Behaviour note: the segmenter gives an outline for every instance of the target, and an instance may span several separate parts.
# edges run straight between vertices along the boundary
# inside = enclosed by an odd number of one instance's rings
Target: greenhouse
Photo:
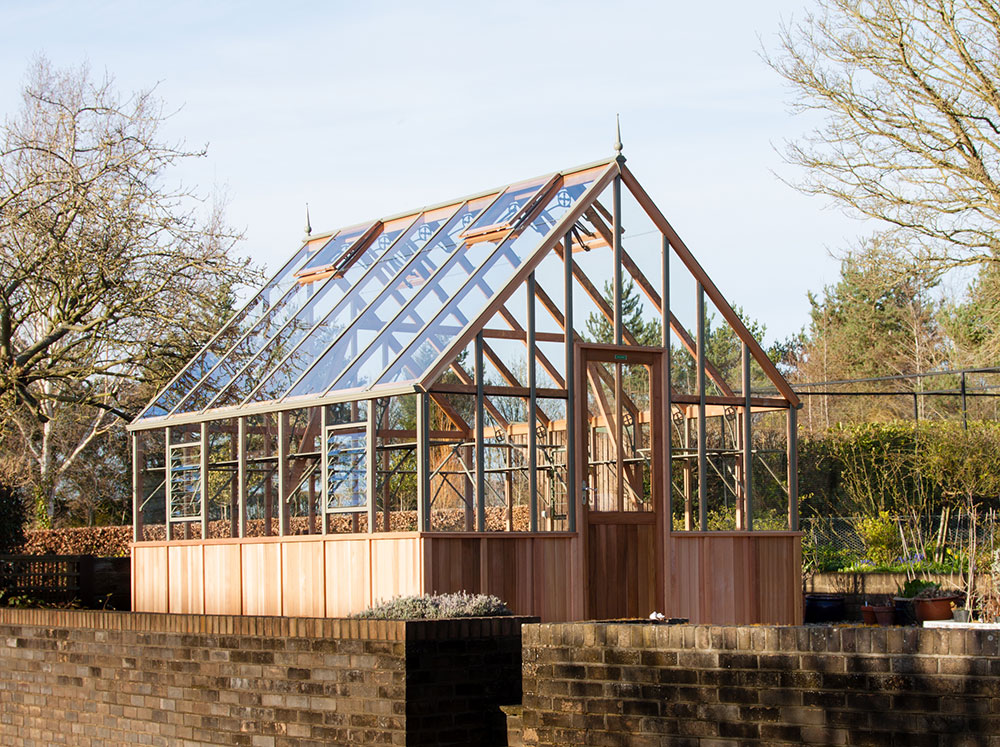
[[[344,616],[393,595],[461,590],[497,594],[516,611],[551,621],[646,616],[655,611],[703,622],[800,622],[802,613],[796,475],[796,395],[633,175],[619,151],[616,157],[415,210],[304,238],[288,262],[224,326],[130,425],[134,460],[133,606],[141,611],[314,616]]]

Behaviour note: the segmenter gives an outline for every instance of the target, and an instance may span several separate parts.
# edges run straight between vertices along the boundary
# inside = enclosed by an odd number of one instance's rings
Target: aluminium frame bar
[[[747,531],[753,531],[753,486],[752,463],[752,422],[750,360],[751,356],[748,347],[745,342],[742,346],[742,382],[745,400],[742,425],[742,447],[743,479],[744,525]]]
[[[421,392],[416,395],[417,399],[416,417],[417,443],[416,465],[417,473],[417,524],[420,531],[430,531],[430,500],[431,496],[430,485],[430,437],[429,428],[430,410],[429,393]]]
[[[576,448],[575,403],[577,383],[575,369],[574,338],[574,288],[572,270],[572,236],[568,231],[564,237],[563,277],[564,293],[564,307],[562,325],[564,330],[565,362],[565,383],[567,392],[566,407],[566,449],[567,519],[568,531],[576,532],[577,512]]]
[[[526,321],[527,333],[527,371],[529,395],[528,400],[528,437],[529,521],[529,530],[533,532],[538,531],[537,462],[537,373],[535,327],[535,274],[533,270],[528,276],[526,291],[527,317]]]
[[[697,342],[696,371],[699,401],[698,406],[697,450],[698,456],[698,507],[700,531],[707,531],[707,488],[706,421],[705,340],[705,314],[704,291],[701,281],[697,281],[696,295],[697,309],[696,315],[697,333]]]
[[[665,443],[666,457],[664,468],[665,495],[666,529],[668,533],[672,530],[673,505],[671,488],[673,480],[672,464],[673,456],[672,401],[672,354],[670,318],[670,245],[666,236],[661,235],[662,271],[661,305],[660,303],[662,344],[664,350],[663,359],[663,375],[665,379],[662,431]]]
[[[614,286],[613,301],[613,328],[614,344],[620,347],[623,343],[622,297],[623,293],[622,258],[621,191],[622,180],[620,175],[616,175],[613,181],[613,279]]]
[[[486,501],[485,497],[486,485],[485,446],[485,427],[484,362],[484,341],[481,331],[475,338],[474,357],[474,366],[476,383],[475,406],[475,440],[474,444],[475,454],[475,469],[476,523],[477,531],[481,532],[485,531],[486,524],[485,517]]]

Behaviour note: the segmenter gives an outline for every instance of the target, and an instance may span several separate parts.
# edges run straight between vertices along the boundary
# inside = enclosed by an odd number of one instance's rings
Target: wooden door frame
[[[582,577],[584,581],[583,598],[585,610],[589,602],[590,573],[589,566],[589,540],[590,520],[586,489],[589,485],[587,465],[589,461],[589,439],[587,398],[588,390],[586,366],[589,362],[642,364],[650,366],[650,473],[655,533],[655,554],[654,583],[657,610],[666,612],[666,603],[669,598],[669,574],[666,565],[670,536],[671,505],[670,486],[666,484],[670,457],[665,438],[669,437],[669,413],[665,412],[665,405],[669,400],[667,389],[668,379],[664,371],[667,353],[664,348],[577,342],[574,345],[574,373],[576,380],[573,384],[575,421],[572,425],[576,433],[575,475],[578,524],[581,551]]]

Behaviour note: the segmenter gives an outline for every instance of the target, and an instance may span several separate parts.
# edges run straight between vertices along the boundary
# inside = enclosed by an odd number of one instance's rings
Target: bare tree
[[[997,261],[1000,256],[1000,23],[1000,9],[994,0],[818,0],[819,12],[808,13],[801,22],[784,25],[780,35],[782,51],[767,60],[792,86],[795,110],[820,112],[824,123],[801,141],[787,145],[787,160],[806,169],[799,188],[808,193],[825,195],[865,216],[885,221],[903,245],[927,267],[941,271],[957,266]]]
[[[151,90],[121,96],[110,77],[94,81],[86,68],[59,72],[40,58],[29,71],[20,113],[7,119],[0,134],[0,416],[8,447],[20,448],[38,495],[52,517],[60,484],[86,450],[136,413],[136,397],[172,373],[175,367],[160,353],[189,347],[206,338],[221,320],[211,310],[252,274],[246,261],[234,259],[229,252],[240,236],[225,225],[221,205],[208,204],[190,189],[173,183],[175,166],[205,152],[163,142],[159,132],[167,114]]]

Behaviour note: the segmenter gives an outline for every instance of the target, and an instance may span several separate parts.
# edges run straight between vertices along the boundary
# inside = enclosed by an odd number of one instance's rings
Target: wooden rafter
[[[490,346],[484,342],[483,345],[483,351],[497,369],[501,376],[507,383],[513,387],[522,387],[519,381]],[[544,412],[540,408],[536,407],[536,416],[547,428],[550,420]]]
[[[468,423],[462,417],[442,393],[436,393],[432,391],[430,394],[431,398],[454,425],[466,435],[470,434],[472,430]]]
[[[475,393],[475,383],[473,378],[458,362],[453,360],[449,366],[456,374],[465,386],[472,386],[472,393]],[[510,428],[510,424],[495,405],[488,399],[484,399],[484,407],[504,429]],[[444,391],[448,391],[439,385],[438,389]]]
[[[564,388],[566,382],[558,370],[541,350],[536,347],[536,357],[539,362],[553,380],[557,387]],[[507,323],[511,325],[516,333],[523,335],[522,339],[527,340],[527,333],[519,323],[515,316],[504,305],[498,310]],[[541,333],[536,331],[535,335],[536,341],[545,341],[564,342],[564,335]],[[536,280],[536,299],[538,285]]]

